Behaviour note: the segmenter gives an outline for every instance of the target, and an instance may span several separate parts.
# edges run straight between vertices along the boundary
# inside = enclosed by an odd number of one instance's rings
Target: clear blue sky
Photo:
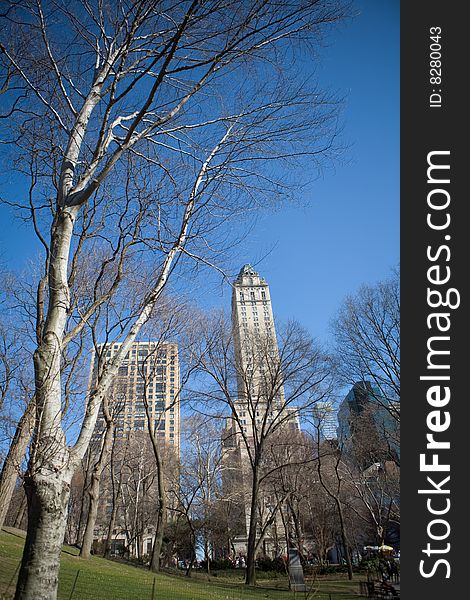
[[[302,207],[286,206],[278,213],[261,216],[257,226],[244,246],[238,249],[237,264],[255,263],[271,251],[256,267],[270,285],[274,311],[280,319],[296,318],[315,336],[326,342],[329,322],[346,294],[352,293],[363,283],[371,283],[387,276],[399,258],[399,0],[357,0],[354,6],[359,15],[333,31],[327,41],[329,45],[322,49],[316,70],[321,84],[346,97],[344,112],[344,138],[350,145],[344,157],[346,163],[337,165],[335,171],[328,171],[305,190]],[[29,228],[11,220],[5,208],[1,206],[0,260],[12,268],[21,268],[37,247]],[[200,292],[199,299],[204,306],[222,306],[229,308],[230,286],[213,285]],[[16,185],[5,173],[0,180],[3,185]]]
[[[328,325],[346,295],[355,292],[362,283],[372,283],[388,276],[390,269],[399,263],[399,2],[395,0],[360,0],[354,4],[359,15],[334,31],[322,52],[317,71],[322,84],[346,96],[344,115],[344,138],[350,145],[344,156],[345,164],[338,164],[334,172],[329,171],[306,190],[307,207],[285,207],[276,214],[262,216],[249,244],[240,253],[239,264],[258,262],[271,248],[270,254],[258,264],[257,270],[265,276],[270,286],[274,312],[281,319],[296,318],[315,336],[325,342],[328,337]],[[214,298],[214,302],[229,305],[231,292],[227,288],[221,300]]]

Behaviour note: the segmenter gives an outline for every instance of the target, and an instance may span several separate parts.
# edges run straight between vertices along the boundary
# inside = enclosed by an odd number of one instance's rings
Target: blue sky
[[[260,215],[257,225],[244,245],[238,249],[234,264],[253,263],[270,285],[275,314],[281,319],[296,318],[314,335],[324,342],[328,340],[328,324],[346,295],[353,292],[363,283],[371,283],[387,276],[390,269],[399,261],[399,2],[395,0],[357,0],[354,5],[358,15],[334,30],[327,40],[328,45],[321,49],[316,72],[322,85],[346,97],[344,112],[344,139],[349,146],[341,162],[307,187],[297,206],[286,206],[276,213]],[[2,226],[0,237],[0,261],[14,268],[21,268],[38,247],[29,229],[17,221],[12,221],[5,207],[0,207]],[[230,288],[214,284],[195,294],[202,306],[222,306],[229,308]],[[1,184],[18,185],[4,173]]]
[[[346,295],[355,292],[362,283],[372,283],[388,276],[390,269],[399,263],[399,2],[394,0],[363,0],[354,4],[359,15],[334,31],[328,40],[328,46],[322,49],[317,71],[321,84],[347,97],[344,112],[344,139],[350,145],[343,157],[343,164],[337,164],[335,170],[326,172],[306,189],[302,207],[286,206],[275,214],[261,216],[257,228],[239,255],[240,265],[257,262],[270,252],[257,266],[257,270],[265,276],[270,286],[274,312],[282,320],[293,318],[301,322],[314,337],[327,342],[329,323]],[[229,306],[231,290],[227,287],[220,300],[213,297],[211,303]]]

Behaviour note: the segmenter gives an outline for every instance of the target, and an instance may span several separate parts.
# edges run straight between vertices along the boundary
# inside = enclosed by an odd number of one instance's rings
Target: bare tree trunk
[[[86,467],[84,475],[82,492],[81,495],[79,522],[78,523],[75,543],[78,545],[81,545],[82,537],[82,529],[85,511],[86,497],[86,492],[90,467],[90,460],[91,456],[90,452],[87,452]]]
[[[256,538],[258,518],[257,510],[258,506],[259,488],[258,471],[256,466],[254,465],[252,475],[253,475],[251,501],[251,506],[247,551],[245,583],[245,585],[255,585],[256,583],[255,561],[256,547]]]
[[[157,518],[155,538],[152,552],[152,556],[150,566],[150,570],[157,573],[160,569],[160,556],[162,548],[164,532],[167,521],[167,513],[168,511],[162,459],[158,442],[153,445],[157,467],[157,476],[158,496],[159,506],[157,514]]]
[[[52,229],[50,250],[52,259],[49,270],[49,283],[50,295],[46,318],[34,356],[35,386],[35,409],[36,430],[25,480],[25,488],[28,499],[28,528],[16,590],[15,600],[55,600],[57,595],[60,553],[65,533],[71,481],[76,464],[71,462],[65,436],[61,426],[62,407],[61,372],[62,342],[70,300],[67,278],[67,265],[76,209],[64,210],[56,212]]]
[[[188,565],[186,569],[185,576],[187,577],[191,577],[192,568],[196,560],[196,540],[197,538],[195,529],[189,512],[190,508],[189,509],[189,505],[185,513],[186,520],[190,530],[191,553],[191,557]]]
[[[303,550],[302,537],[303,539],[302,530],[297,513],[291,503],[290,501],[288,504],[291,516],[293,520],[296,539],[297,539],[297,548],[300,557],[303,562],[305,559]]]
[[[116,498],[113,498],[113,502],[112,511],[109,523],[106,541],[105,542],[104,554],[104,558],[108,558],[110,557],[114,527],[116,519],[117,511],[117,505]]]
[[[118,499],[121,492],[122,482],[122,468],[120,474],[117,488],[116,490],[115,480],[114,455],[115,447],[112,448],[111,455],[111,463],[110,467],[111,473],[112,497],[112,508],[104,551],[104,558],[109,558],[110,557],[113,533],[116,520],[118,504]]]
[[[207,537],[207,535],[205,535],[204,544],[204,555],[206,563],[206,571],[209,576],[210,574],[210,566],[211,558],[209,548],[209,543]]]
[[[22,497],[19,509],[16,516],[13,526],[15,528],[16,528],[20,529],[27,509],[27,499],[25,494],[22,494]]]
[[[100,489],[100,484],[101,476],[109,455],[114,435],[114,425],[112,419],[106,419],[106,429],[98,461],[95,464],[92,472],[90,485],[88,490],[89,502],[89,510],[82,545],[80,552],[80,557],[86,559],[90,558],[99,503]]]
[[[10,503],[15,486],[21,464],[24,459],[31,437],[34,423],[35,409],[35,402],[31,399],[19,423],[0,474],[0,529],[2,528]]]
[[[334,498],[335,503],[337,508],[338,515],[340,523],[340,528],[342,543],[344,549],[347,567],[348,575],[348,579],[351,580],[353,579],[353,571],[346,533],[342,508],[340,498]]]
[[[41,473],[36,473],[34,478],[28,475],[25,481],[25,487],[28,499],[28,529],[15,597],[15,600],[55,600],[58,582],[58,566],[60,558],[60,554],[65,532],[67,507],[70,489],[70,482],[67,477],[58,473],[52,478],[49,472],[47,478]]]

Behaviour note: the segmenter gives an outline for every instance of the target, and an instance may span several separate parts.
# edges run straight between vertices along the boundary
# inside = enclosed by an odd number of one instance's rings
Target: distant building
[[[250,265],[244,265],[233,284],[232,299],[232,323],[235,351],[235,358],[238,375],[237,385],[238,389],[237,410],[238,414],[242,416],[242,425],[248,438],[253,435],[253,424],[259,424],[268,408],[263,399],[262,387],[266,373],[266,359],[271,359],[272,363],[279,359],[279,354],[273,316],[269,287],[265,279],[261,277]],[[268,419],[273,419],[282,411],[292,413],[292,420],[288,420],[290,427],[300,430],[299,420],[293,407],[285,407],[284,390],[282,385],[278,392],[278,398],[269,407],[269,411],[273,414],[268,415]],[[247,405],[247,396],[257,399],[256,415],[250,414],[251,407]],[[249,379],[250,390],[247,390],[247,374],[251,375]],[[262,353],[262,359],[256,353]]]
[[[281,385],[276,398],[270,398],[272,390],[265,393],[264,387],[269,379],[267,370],[280,359],[274,323],[270,293],[268,283],[249,265],[244,265],[234,281],[232,295],[232,321],[238,396],[234,403],[239,422],[232,416],[227,419],[227,426],[223,434],[225,457],[223,468],[226,492],[233,497],[238,493],[244,512],[244,530],[235,541],[235,549],[238,554],[245,555],[250,516],[250,501],[251,471],[246,443],[241,439],[243,432],[248,444],[253,443],[253,437],[264,420],[268,423],[278,418],[281,413],[286,416],[282,429],[300,432],[299,417],[294,407],[285,406],[284,390]],[[274,530],[282,531],[282,523],[279,516],[264,537],[260,552],[264,554],[274,554]],[[275,502],[265,494],[261,499],[264,511],[268,511]],[[269,401],[263,399],[270,396]]]
[[[319,401],[314,406],[313,411],[314,427],[319,436],[320,441],[329,440],[337,439],[337,430],[338,424],[337,422],[336,411],[333,405],[330,401]]]
[[[116,435],[121,437],[131,432],[146,431],[148,427],[144,398],[147,402],[150,410],[152,428],[158,432],[158,438],[179,455],[180,441],[180,408],[179,396],[180,374],[177,344],[168,342],[163,343],[149,342],[134,342],[122,362],[117,375],[107,393],[109,401],[115,408]],[[94,438],[100,437],[106,427],[101,409],[94,432]],[[110,359],[120,349],[121,343],[113,343],[106,348],[106,358]],[[94,355],[92,359],[93,365],[92,372],[96,373],[98,356]]]
[[[180,428],[180,374],[177,344],[169,342],[162,343],[135,341],[125,357],[107,393],[107,398],[115,422],[115,439],[113,447],[116,457],[114,462],[115,478],[135,482],[131,486],[142,487],[140,503],[151,516],[159,503],[156,492],[155,463],[148,433],[149,426],[145,404],[150,408],[150,426],[156,433],[162,447],[166,470],[164,474],[166,481],[177,485],[179,472]],[[151,553],[155,532],[153,519],[142,528],[140,535],[129,540],[127,513],[130,509],[122,497],[114,498],[110,471],[108,465],[102,476],[99,511],[94,534],[94,544],[102,544],[106,538],[113,502],[119,506],[114,526],[111,547],[113,553],[140,556]],[[90,447],[92,455],[98,453],[106,426],[101,406]],[[104,352],[107,360],[111,359],[121,347],[121,343],[114,343],[106,346],[100,345],[97,352]],[[98,357],[95,353],[92,358],[91,385],[96,377],[98,366]],[[175,499],[169,494],[168,502],[170,506]]]
[[[393,416],[396,412],[396,408],[391,406],[381,395],[379,390],[368,381],[361,381],[355,383],[342,402],[338,410],[338,443],[345,453],[353,453],[358,461],[365,468],[375,462],[382,462],[394,456],[399,458],[400,454],[398,423]]]

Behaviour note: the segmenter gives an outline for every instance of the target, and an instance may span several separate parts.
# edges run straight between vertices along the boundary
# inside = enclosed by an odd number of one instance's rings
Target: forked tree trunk
[[[93,541],[94,533],[98,510],[100,497],[100,486],[101,476],[109,456],[112,444],[114,433],[114,425],[112,419],[106,419],[106,427],[103,442],[98,460],[94,465],[91,477],[91,482],[88,490],[89,502],[89,509],[82,545],[80,552],[80,557],[86,559],[90,558]]]
[[[0,475],[0,531],[4,523],[8,510],[19,472],[20,466],[23,461],[31,438],[35,414],[35,407],[34,400],[31,400],[21,418],[11,444]]]

